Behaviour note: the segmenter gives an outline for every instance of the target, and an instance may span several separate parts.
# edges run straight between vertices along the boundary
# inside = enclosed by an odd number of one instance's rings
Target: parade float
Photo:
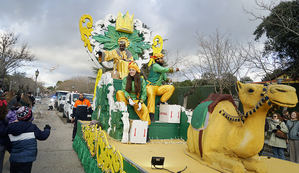
[[[127,63],[122,58],[134,60],[140,68],[151,61],[150,55],[158,55],[163,49],[163,40],[160,35],[153,36],[149,28],[142,21],[127,13],[123,16],[120,12],[117,16],[108,15],[103,19],[93,23],[92,17],[88,15],[83,15],[80,20],[79,25],[82,40],[91,58],[95,58],[102,66],[111,70],[104,73],[99,69],[95,86],[93,106],[92,122],[84,121],[78,121],[77,134],[72,145],[87,173],[99,172],[206,172],[294,172],[298,171],[299,166],[294,163],[277,159],[258,156],[258,152],[262,149],[264,142],[264,125],[267,112],[280,106],[289,107],[295,107],[298,101],[295,89],[289,86],[279,85],[270,85],[246,84],[238,83],[239,96],[243,106],[244,113],[240,112],[230,95],[211,95],[196,107],[194,111],[188,110],[179,105],[160,104],[160,97],[156,97],[155,104],[155,121],[149,124],[145,121],[141,121],[132,107],[116,100],[116,92],[121,89],[122,80],[127,72]],[[125,43],[126,50],[120,50],[120,43]],[[145,140],[148,134],[150,141]],[[101,52],[102,60],[97,52]],[[108,58],[112,56],[120,58]]]

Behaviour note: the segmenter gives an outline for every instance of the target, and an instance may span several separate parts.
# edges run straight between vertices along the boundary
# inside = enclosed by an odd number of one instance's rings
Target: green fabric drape
[[[98,120],[98,114],[100,110],[100,115],[99,120],[102,126],[103,130],[107,131],[109,127],[108,120],[109,122],[109,110],[110,108],[107,96],[109,92],[108,88],[112,85],[110,84],[106,85],[102,85],[102,87],[97,87],[96,92],[96,104],[95,102],[96,107],[95,110],[92,115],[92,119],[94,120]]]
[[[117,111],[117,112],[112,111],[111,114],[111,130],[109,134],[109,136],[115,139],[120,140],[122,139],[123,131],[123,123],[121,117],[122,119],[122,113],[121,111]]]
[[[198,129],[202,128],[204,127],[205,119],[206,121],[206,117],[208,110],[208,106],[214,101],[206,101],[206,102],[199,104],[194,110],[192,115],[191,124],[193,128]]]

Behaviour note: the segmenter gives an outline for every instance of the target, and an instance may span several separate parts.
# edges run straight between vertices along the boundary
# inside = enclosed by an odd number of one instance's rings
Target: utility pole
[[[37,96],[37,78],[39,74],[38,68],[35,72],[36,79],[35,82],[35,91],[34,95]]]

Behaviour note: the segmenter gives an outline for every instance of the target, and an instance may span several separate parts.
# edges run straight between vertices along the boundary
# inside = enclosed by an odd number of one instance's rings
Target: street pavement
[[[43,99],[41,103],[36,104],[34,112],[34,123],[42,130],[47,123],[51,126],[51,133],[48,139],[44,141],[38,141],[38,149],[37,160],[33,164],[32,173],[84,173],[83,168],[77,156],[72,147],[71,135],[72,135],[73,124],[69,123],[66,123],[66,119],[62,118],[62,114],[55,110],[49,111],[47,110],[48,106],[48,99]],[[9,173],[9,154],[10,153],[6,152],[5,157],[3,168],[3,173]]]

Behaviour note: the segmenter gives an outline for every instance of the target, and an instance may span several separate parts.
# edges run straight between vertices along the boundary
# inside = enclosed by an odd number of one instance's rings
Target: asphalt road
[[[77,156],[72,147],[71,135],[72,135],[73,124],[69,123],[66,123],[66,119],[62,118],[62,114],[57,111],[47,111],[48,105],[48,99],[43,99],[41,103],[36,104],[34,112],[34,122],[41,130],[48,123],[51,127],[51,133],[49,137],[46,141],[38,141],[38,151],[37,160],[33,164],[32,173],[84,173],[83,168]],[[9,173],[9,154],[10,153],[6,152],[5,157],[3,168],[3,173]]]

